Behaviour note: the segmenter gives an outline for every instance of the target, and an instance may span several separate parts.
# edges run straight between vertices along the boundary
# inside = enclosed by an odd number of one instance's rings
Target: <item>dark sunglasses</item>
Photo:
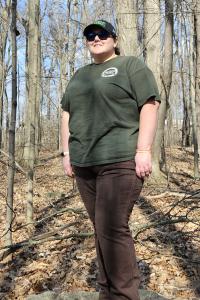
[[[111,34],[106,31],[101,31],[99,32],[91,32],[86,34],[86,37],[87,41],[94,41],[96,36],[98,36],[100,40],[105,40],[112,35],[109,35]]]

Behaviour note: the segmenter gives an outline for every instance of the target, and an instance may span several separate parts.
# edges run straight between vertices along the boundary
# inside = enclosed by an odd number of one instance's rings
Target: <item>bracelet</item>
[[[145,150],[142,150],[136,149],[136,153],[144,153],[151,152],[151,149],[146,150],[148,149]]]
[[[61,151],[61,156],[64,157],[69,155],[69,151],[63,151],[62,153]]]

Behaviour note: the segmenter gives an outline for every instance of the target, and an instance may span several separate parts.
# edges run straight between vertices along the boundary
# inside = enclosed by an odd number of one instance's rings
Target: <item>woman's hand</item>
[[[147,152],[136,152],[135,158],[136,168],[136,173],[139,178],[143,178],[147,177],[151,174],[152,170],[151,152],[149,151],[145,151]]]
[[[63,166],[65,174],[70,177],[74,177],[74,175],[70,161],[70,157],[71,156],[67,155],[63,157]]]

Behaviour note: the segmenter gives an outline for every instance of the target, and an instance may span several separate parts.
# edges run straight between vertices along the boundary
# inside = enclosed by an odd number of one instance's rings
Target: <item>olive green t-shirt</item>
[[[69,128],[70,132],[69,145],[70,159],[72,164],[78,166],[90,166],[129,160],[134,158],[137,142],[139,127],[139,113],[141,106],[151,97],[155,97],[159,102],[159,95],[157,86],[153,75],[149,68],[140,60],[134,57],[119,56],[100,64],[93,63],[79,69],[74,75],[70,81],[63,96],[61,103],[63,110],[69,112],[70,117],[69,122]]]

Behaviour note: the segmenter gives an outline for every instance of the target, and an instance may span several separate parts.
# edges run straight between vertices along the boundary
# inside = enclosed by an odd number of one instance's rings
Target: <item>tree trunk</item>
[[[169,97],[172,79],[173,55],[173,0],[165,0],[165,28],[164,45],[163,68],[161,76],[161,93],[160,95],[161,99],[161,103],[159,111],[158,120],[158,126],[155,138],[153,149],[153,177],[157,180],[161,179],[160,164],[160,157],[161,147],[165,148],[164,147],[164,134],[165,122],[167,114],[167,109],[169,105]]]
[[[196,0],[195,15],[196,39],[196,83],[195,87],[196,99],[196,109],[197,127],[197,132],[198,148],[198,152],[200,157],[200,1],[198,0]]]
[[[39,151],[41,147],[41,143],[40,124],[40,110],[41,90],[41,29],[40,10],[40,1],[37,1],[39,2],[35,4],[36,12],[35,11],[36,16],[36,20],[35,21],[37,25],[36,28],[36,34],[35,38],[37,42],[36,47],[37,45],[37,53],[36,57],[37,63],[37,76],[36,95],[36,99],[35,118],[35,127],[36,131],[35,138],[35,158],[37,159],[39,155]]]
[[[4,143],[3,144],[5,152],[8,150],[8,144],[9,128],[9,119],[10,119],[9,115],[9,111],[8,96],[6,91],[5,89],[5,94],[4,109],[6,117],[6,126],[4,136],[4,140],[3,138]]]
[[[139,53],[139,48],[137,36],[137,31],[136,4],[136,0],[126,0],[122,1],[118,0],[115,0],[116,11],[118,28],[119,42],[119,44],[121,55],[133,55],[137,56]]]
[[[29,0],[28,3],[28,52],[27,81],[26,83],[28,99],[25,120],[26,118],[25,127],[25,137],[24,158],[25,164],[28,170],[28,180],[27,203],[27,223],[32,223],[33,219],[33,187],[34,169],[34,165],[36,157],[38,144],[38,123],[39,107],[39,91],[38,91],[40,83],[40,67],[38,67],[40,62],[40,55],[39,51],[40,47],[40,39],[39,35],[40,25],[40,1],[38,0],[33,1]]]
[[[163,68],[161,76],[161,85],[160,84],[159,75],[160,77],[160,67],[159,69],[160,61],[160,24],[159,20],[160,16],[159,5],[159,1],[153,1],[154,3],[155,9],[152,8],[150,1],[145,1],[145,14],[152,11],[156,13],[155,17],[150,14],[145,16],[145,55],[147,63],[155,75],[157,81],[159,86],[161,86],[161,105],[160,104],[158,119],[158,125],[155,139],[153,147],[153,167],[152,178],[158,181],[162,180],[163,176],[161,176],[160,167],[161,147],[163,147],[164,137],[164,131],[167,108],[172,78],[173,46],[173,2],[170,0],[165,0],[165,24],[164,47],[163,64]]]
[[[187,36],[183,16],[180,17],[179,31],[180,37],[177,33],[176,40],[176,48],[177,58],[179,66],[181,84],[182,90],[183,110],[182,134],[182,141],[181,143],[182,147],[188,147],[192,145],[191,128],[190,124],[191,122],[191,112],[189,98],[187,94],[187,90],[186,83],[188,79],[187,75],[185,73],[185,60],[187,63],[187,57],[185,57],[185,47],[182,42],[184,40],[184,32],[187,38]],[[181,42],[179,42],[179,38],[180,40]]]
[[[78,20],[78,16],[80,12],[78,0],[74,0],[74,1],[68,3],[68,7],[66,15],[67,15],[67,21],[68,19],[66,30],[68,39],[67,44],[65,51],[62,50],[64,49],[60,49],[61,53],[60,63],[61,67],[60,82],[60,86],[59,90],[60,98],[61,99],[64,92],[68,83],[68,79],[67,77],[71,78],[73,76],[75,69],[75,57],[77,46],[78,33],[79,29],[77,21],[76,23],[71,22],[71,17],[76,20]],[[58,151],[61,147],[60,135],[58,133],[57,147]],[[59,104],[58,109],[58,120],[60,120],[61,116],[61,108]],[[70,33],[71,31],[72,38],[72,42],[70,43],[69,44],[70,38]],[[60,132],[60,122],[58,122],[58,132]],[[66,73],[66,69],[67,67],[69,71],[69,75],[67,71]]]
[[[5,52],[7,40],[8,31],[9,25],[9,21],[10,9],[11,1],[6,1],[5,7],[3,7],[1,12],[0,15],[1,20],[0,33],[0,149],[2,148],[3,128],[3,98],[5,83],[6,74],[5,73],[5,66],[4,62],[5,56]]]
[[[189,65],[189,83],[190,100],[192,112],[192,123],[193,135],[194,155],[194,177],[197,178],[199,177],[198,162],[198,140],[197,133],[198,135],[197,122],[197,113],[196,115],[197,106],[195,102],[196,92],[195,87],[196,71],[197,73],[196,66],[197,59],[196,55],[197,53],[197,49],[196,47],[194,48],[195,35],[196,31],[195,16],[194,9],[191,19],[191,32],[190,43],[190,47],[189,51],[190,55],[188,55]],[[196,2],[196,0],[193,0],[192,5],[193,3],[193,8],[195,8]]]
[[[11,116],[9,132],[9,160],[8,177],[7,200],[7,209],[6,226],[6,230],[5,241],[6,245],[12,245],[12,233],[13,211],[13,190],[14,186],[15,164],[15,138],[16,118],[17,96],[17,57],[16,34],[16,12],[17,0],[12,0],[12,15],[11,32],[12,54],[12,99]]]
[[[187,147],[191,146],[191,140],[190,115],[190,105],[189,105],[187,96],[185,90],[185,81],[186,77],[184,73],[183,66],[183,59],[181,55],[179,58],[179,61],[181,61],[180,66],[180,74],[182,91],[183,99],[183,114],[182,133],[182,145],[183,147]]]
[[[144,57],[147,64],[153,72],[159,88],[159,90],[161,86],[160,79],[160,0],[144,0]],[[160,175],[160,162],[161,148],[163,137],[163,120],[166,116],[166,102],[160,105],[159,114],[158,127],[156,137],[153,147],[153,178],[162,178]]]

